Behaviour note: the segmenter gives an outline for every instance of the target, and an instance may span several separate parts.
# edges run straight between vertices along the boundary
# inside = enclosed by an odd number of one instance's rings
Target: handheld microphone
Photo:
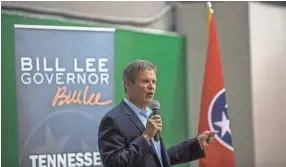
[[[156,100],[154,100],[151,105],[151,107],[150,107],[153,112],[152,111],[152,115],[159,115],[160,103]],[[157,132],[154,137],[154,140],[157,141],[158,141],[160,136],[159,137],[160,133],[161,132]]]

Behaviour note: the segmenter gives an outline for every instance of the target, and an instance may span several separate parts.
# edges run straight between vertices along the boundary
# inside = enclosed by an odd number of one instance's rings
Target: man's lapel
[[[145,127],[141,121],[135,113],[124,101],[123,99],[122,104],[124,108],[125,113],[129,116],[129,118],[133,124],[137,127],[140,132],[143,133],[145,129]]]
[[[161,153],[163,164],[164,167],[171,167],[171,165],[170,160],[168,155],[167,150],[165,147],[162,137],[160,136],[161,149]]]
[[[143,131],[144,133],[145,127],[141,121],[135,113],[123,100],[122,103],[121,103],[124,108],[125,113],[129,116],[129,118],[133,124],[134,124],[141,133],[142,135]],[[169,157],[166,150],[161,136],[160,135],[161,148],[161,152],[163,164],[164,167],[171,167]],[[153,151],[158,162],[159,163],[160,163],[155,147],[153,142],[151,140],[150,143],[153,149]]]

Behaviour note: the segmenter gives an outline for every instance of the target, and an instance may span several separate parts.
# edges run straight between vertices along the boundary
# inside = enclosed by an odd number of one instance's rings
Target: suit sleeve
[[[140,136],[134,140],[130,143],[126,142],[125,136],[119,127],[115,120],[110,117],[104,117],[99,127],[98,137],[98,141],[99,149],[102,161],[105,167],[131,167],[136,166],[142,162],[145,159],[152,154],[152,148],[148,143],[143,136]]]
[[[200,158],[205,157],[205,154],[198,141],[197,138],[193,138],[193,139],[188,140],[171,147],[172,148],[169,148],[167,152],[170,160],[171,165],[174,165],[188,162],[199,159]]]

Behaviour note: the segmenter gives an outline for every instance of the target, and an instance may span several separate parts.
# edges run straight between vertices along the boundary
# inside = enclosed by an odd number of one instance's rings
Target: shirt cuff
[[[204,150],[204,149],[199,140],[197,139],[202,150]]]

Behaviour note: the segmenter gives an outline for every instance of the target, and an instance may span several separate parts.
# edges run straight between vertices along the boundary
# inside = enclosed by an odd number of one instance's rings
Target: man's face
[[[155,93],[156,87],[156,74],[154,70],[140,70],[138,72],[134,83],[128,80],[125,82],[129,83],[127,85],[128,94],[130,99],[138,105],[143,106],[150,104],[153,101]]]

